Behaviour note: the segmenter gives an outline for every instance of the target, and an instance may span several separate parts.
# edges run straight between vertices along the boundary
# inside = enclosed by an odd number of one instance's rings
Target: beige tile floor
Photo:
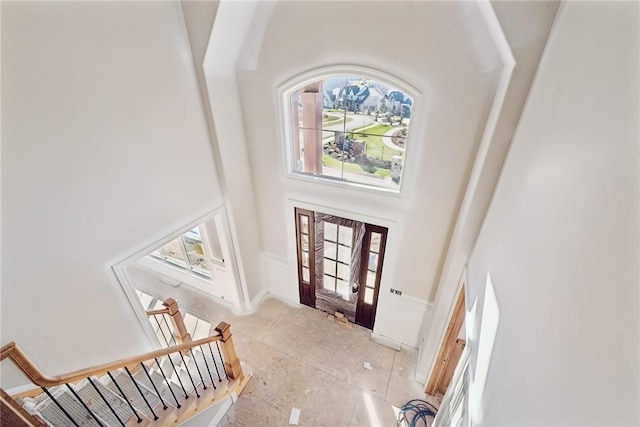
[[[220,425],[226,427],[287,426],[291,408],[301,408],[299,426],[396,426],[396,409],[411,399],[424,399],[423,386],[413,379],[417,356],[416,349],[393,350],[370,341],[368,329],[354,325],[348,328],[328,320],[326,314],[305,306],[293,306],[274,297],[266,297],[253,313],[246,315],[235,315],[232,310],[200,292],[186,286],[158,288],[157,283],[153,289],[144,289],[144,284],[138,288],[161,298],[172,296],[177,299],[182,310],[215,326],[221,321],[229,322],[238,355],[242,362],[245,373],[252,373],[253,377],[236,403],[229,409]],[[370,362],[374,369],[368,370],[362,366],[365,361]]]

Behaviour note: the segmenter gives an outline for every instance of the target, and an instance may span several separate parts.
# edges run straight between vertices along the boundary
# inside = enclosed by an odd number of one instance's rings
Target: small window
[[[333,75],[304,85],[288,93],[289,129],[290,173],[294,175],[320,177],[335,181],[360,184],[369,187],[399,191],[402,177],[414,99],[404,91],[383,80],[370,78],[364,75]]]
[[[211,274],[210,268],[207,259],[207,255],[205,251],[205,247],[199,227],[195,227],[184,234],[150,253],[152,257],[160,259],[172,265],[187,269],[210,278]]]

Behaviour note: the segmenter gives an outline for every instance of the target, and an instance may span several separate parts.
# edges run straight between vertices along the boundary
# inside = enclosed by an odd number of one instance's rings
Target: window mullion
[[[180,247],[183,255],[183,259],[184,259],[186,263],[188,268],[193,271],[193,267],[187,253],[186,246],[184,240],[184,236],[180,236],[179,243],[180,241]]]

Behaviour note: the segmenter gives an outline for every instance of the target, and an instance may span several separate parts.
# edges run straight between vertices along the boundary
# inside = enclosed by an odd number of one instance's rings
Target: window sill
[[[401,188],[391,188],[359,183],[336,177],[314,175],[301,172],[289,172],[286,177],[293,179],[306,182],[311,182],[345,188],[381,194],[386,194],[394,196],[400,196],[401,192]]]
[[[190,279],[195,279],[201,282],[204,282],[210,285],[214,283],[212,277],[199,273],[170,262],[159,259],[151,255],[148,255],[139,261],[142,266],[153,269],[159,273],[183,282],[188,283]]]

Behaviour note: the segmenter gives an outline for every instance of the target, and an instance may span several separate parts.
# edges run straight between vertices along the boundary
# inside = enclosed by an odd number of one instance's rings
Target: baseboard
[[[262,289],[254,298],[250,300],[250,307],[247,309],[239,310],[234,306],[231,311],[235,315],[241,316],[245,316],[253,314],[268,294],[266,289]]]
[[[250,301],[250,310],[253,311],[255,310],[265,297],[267,294],[267,290],[266,288],[262,288],[258,294]]]
[[[372,332],[370,335],[370,340],[376,343],[393,349],[397,351],[400,351],[402,347],[401,343],[383,335],[377,334]]]
[[[226,413],[233,403],[230,395],[210,406],[188,419],[180,423],[179,426],[190,427],[215,427],[219,425],[223,419]]]
[[[222,421],[226,413],[233,403],[231,397],[229,397],[229,398],[222,402],[221,403],[221,407],[214,418],[211,421],[208,426],[209,427],[215,427],[219,425]]]

